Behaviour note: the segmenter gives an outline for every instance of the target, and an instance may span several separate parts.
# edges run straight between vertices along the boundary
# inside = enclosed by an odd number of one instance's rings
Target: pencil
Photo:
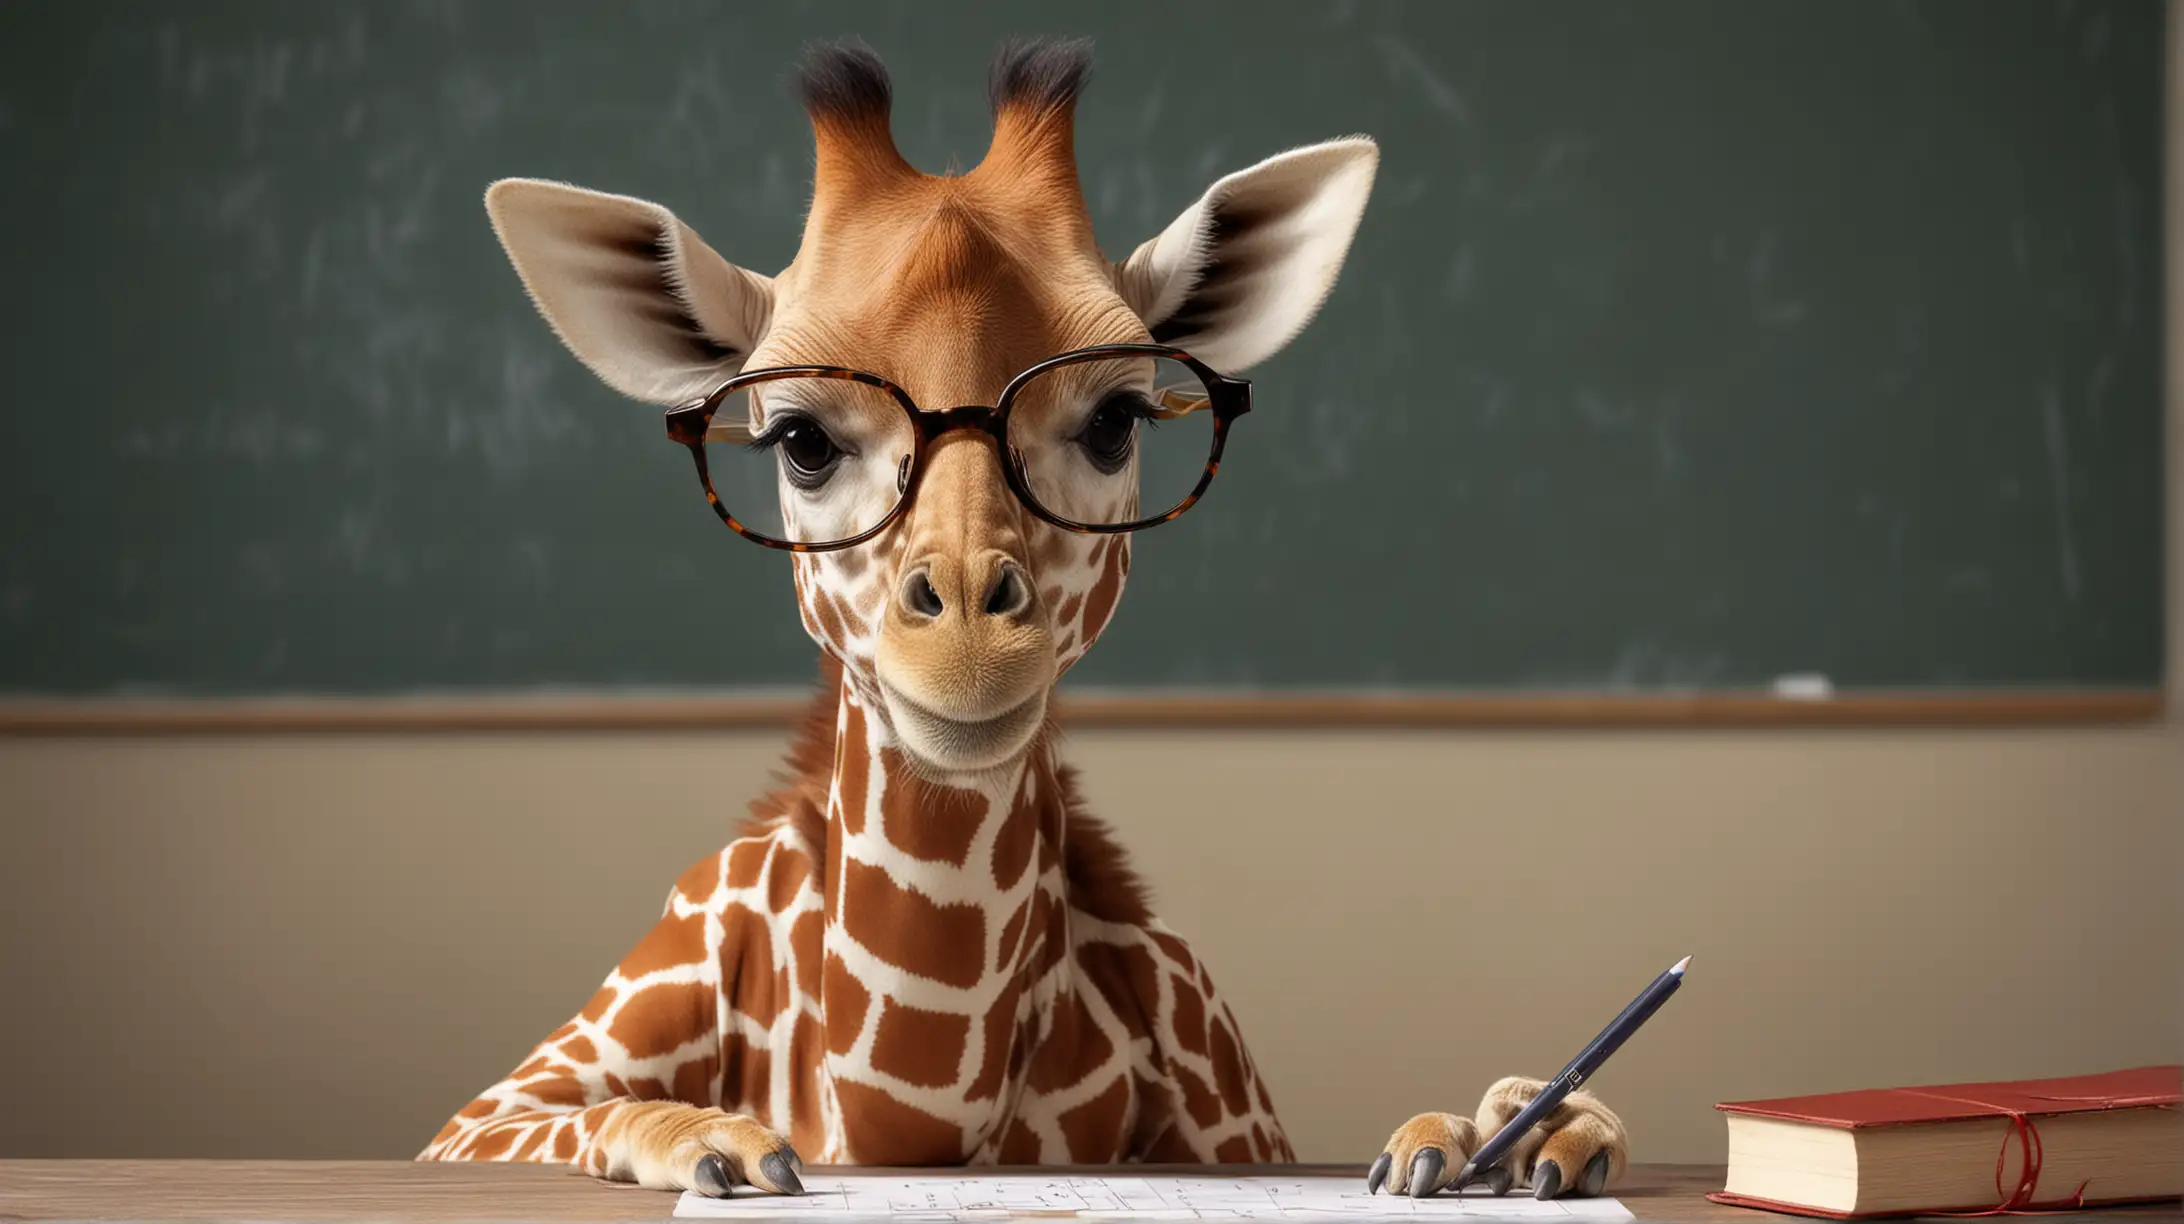
[[[1570,1092],[1577,1090],[1680,986],[1691,957],[1687,956],[1659,975],[1514,1117],[1480,1148],[1458,1173],[1448,1188],[1455,1192],[1502,1161],[1531,1128],[1561,1105]]]

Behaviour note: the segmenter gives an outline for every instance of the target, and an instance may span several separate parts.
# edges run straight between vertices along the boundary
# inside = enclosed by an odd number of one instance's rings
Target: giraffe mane
[[[842,679],[841,663],[831,653],[820,652],[818,685],[793,731],[787,753],[773,776],[776,786],[753,801],[738,836],[757,835],[786,822],[812,854],[822,853],[826,843],[826,807],[831,776]]]
[[[1114,923],[1141,924],[1152,917],[1149,891],[1128,860],[1125,852],[1105,821],[1089,813],[1077,785],[1077,769],[1069,764],[1059,764],[1056,779],[1064,807],[1064,871],[1072,904],[1094,917]]]

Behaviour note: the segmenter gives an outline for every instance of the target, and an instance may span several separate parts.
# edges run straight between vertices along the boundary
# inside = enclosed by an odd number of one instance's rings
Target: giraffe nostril
[[[1003,566],[995,583],[986,601],[984,609],[987,615],[996,616],[1008,615],[1021,611],[1029,601],[1029,586],[1013,563]]]
[[[902,605],[914,614],[929,619],[936,619],[942,615],[945,607],[930,580],[928,571],[921,569],[909,576],[904,585],[902,593]]]

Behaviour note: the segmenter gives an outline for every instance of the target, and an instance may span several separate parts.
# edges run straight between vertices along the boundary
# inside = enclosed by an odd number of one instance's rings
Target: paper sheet
[[[912,1177],[810,1175],[804,1196],[780,1197],[741,1188],[729,1200],[684,1193],[673,1214],[682,1218],[854,1220],[987,1221],[1010,1217],[1055,1217],[1122,1220],[1224,1220],[1361,1221],[1416,1218],[1565,1221],[1620,1221],[1634,1218],[1617,1200],[1604,1198],[1537,1201],[1517,1191],[1499,1199],[1477,1188],[1422,1200],[1365,1193],[1363,1177],[1201,1177],[1166,1175],[1114,1176],[956,1175]]]

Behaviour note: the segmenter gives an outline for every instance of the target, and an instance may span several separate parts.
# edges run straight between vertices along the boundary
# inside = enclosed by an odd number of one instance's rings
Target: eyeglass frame
[[[1041,361],[1011,378],[992,406],[968,405],[932,410],[920,409],[904,389],[880,376],[852,368],[827,365],[776,367],[738,373],[708,394],[665,411],[668,438],[689,447],[709,505],[724,523],[748,540],[770,548],[799,553],[838,551],[868,542],[894,523],[914,500],[931,443],[947,433],[963,430],[981,432],[994,440],[1008,488],[1029,512],[1056,527],[1083,534],[1118,534],[1150,528],[1178,517],[1199,501],[1217,473],[1230,424],[1251,410],[1250,381],[1220,374],[1181,349],[1159,344],[1112,344],[1071,350]],[[883,390],[907,413],[912,425],[913,447],[895,506],[874,526],[839,542],[807,543],[777,539],[743,525],[721,502],[711,480],[705,450],[714,415],[729,396],[750,386],[796,378],[854,381]],[[1031,491],[1021,452],[1007,443],[1007,427],[1021,389],[1039,376],[1059,367],[1121,357],[1170,358],[1191,370],[1208,392],[1207,406],[1213,414],[1214,428],[1207,462],[1193,491],[1165,513],[1121,524],[1089,524],[1067,519],[1040,503]],[[1185,407],[1170,416],[1198,410]]]

